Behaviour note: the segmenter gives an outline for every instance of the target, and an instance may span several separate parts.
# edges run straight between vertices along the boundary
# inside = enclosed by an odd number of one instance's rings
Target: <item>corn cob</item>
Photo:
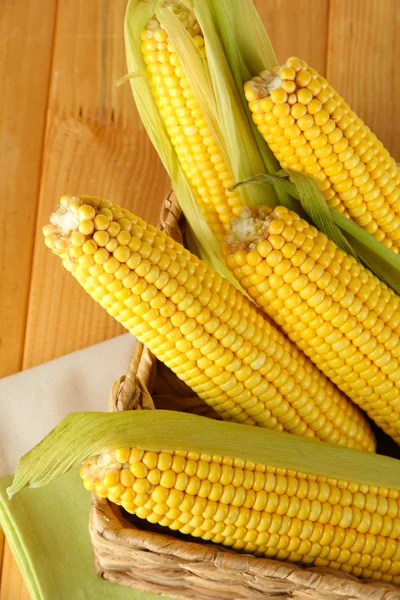
[[[133,446],[91,457],[83,463],[80,472],[85,488],[120,505],[127,511],[151,522],[242,551],[293,562],[339,569],[360,577],[400,584],[400,507],[398,490],[328,478],[228,457],[180,451],[148,451]]]
[[[72,273],[88,293],[145,345],[224,418],[321,439],[334,443],[370,450],[374,450],[374,438],[366,418],[318,370],[246,297],[181,245],[162,232],[109,201],[84,196],[62,198],[60,209],[51,216],[51,224],[44,227],[45,244],[62,258],[64,268]]]
[[[322,233],[285,207],[277,207],[265,217],[266,212],[255,209],[244,209],[242,218],[233,223],[225,251],[228,265],[255,303],[271,316],[294,343],[317,365],[319,369],[370,416],[387,433],[400,444],[400,371],[399,367],[400,345],[399,341],[400,325],[399,297],[369,271],[339,248]]]
[[[283,168],[306,173],[317,182],[329,205],[341,212],[398,254],[400,249],[400,174],[395,161],[377,138],[348,105],[322,77],[304,61],[291,57],[282,68],[277,67],[270,72],[266,71],[245,84],[245,93],[255,123]]]
[[[156,18],[152,18],[142,35],[142,53],[153,95],[183,170],[188,178],[196,199],[211,229],[218,239],[222,239],[232,217],[239,214],[243,205],[238,191],[230,192],[227,188],[234,183],[233,175],[213,134],[210,130],[182,69],[177,54],[166,33]],[[198,23],[190,10],[179,0],[167,0],[164,4],[176,14],[183,24],[206,61],[206,56],[203,36]]]

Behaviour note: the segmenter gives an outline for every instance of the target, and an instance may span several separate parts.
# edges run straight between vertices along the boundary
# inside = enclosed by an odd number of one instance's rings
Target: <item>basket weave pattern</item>
[[[268,598],[307,600],[400,600],[400,589],[391,585],[377,582],[367,583],[349,575],[325,568],[299,566],[231,551],[226,548],[170,532],[166,529],[129,516],[117,506],[93,494],[89,528],[95,555],[95,566],[99,575],[111,582],[141,590],[189,600],[264,600]],[[183,410],[218,418],[218,416],[162,365],[158,367],[154,356],[137,341],[126,374],[116,381],[111,391],[109,411],[166,409]],[[159,227],[176,240],[182,242],[181,212],[169,196],[163,203]]]

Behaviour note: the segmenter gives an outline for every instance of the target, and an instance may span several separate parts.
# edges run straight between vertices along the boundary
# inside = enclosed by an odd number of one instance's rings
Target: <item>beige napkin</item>
[[[38,442],[68,413],[80,411],[107,411],[109,392],[114,381],[126,371],[135,340],[129,333],[109,340],[0,380],[0,476],[13,474],[19,458]]]

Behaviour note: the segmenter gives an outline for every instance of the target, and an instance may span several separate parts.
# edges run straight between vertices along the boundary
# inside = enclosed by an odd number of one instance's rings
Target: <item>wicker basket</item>
[[[202,542],[128,515],[119,507],[93,494],[89,528],[95,554],[95,564],[98,574],[109,581],[137,589],[189,600],[264,600],[268,598],[316,600],[400,600],[400,588],[388,584],[363,582],[355,577],[324,568],[311,567],[307,568],[235,552],[218,545]],[[109,410],[116,411],[162,408],[187,411],[218,418],[216,414],[162,364],[140,343],[136,343],[127,373],[115,383],[111,392]],[[170,196],[163,204],[160,227],[175,239],[182,241],[182,215]]]

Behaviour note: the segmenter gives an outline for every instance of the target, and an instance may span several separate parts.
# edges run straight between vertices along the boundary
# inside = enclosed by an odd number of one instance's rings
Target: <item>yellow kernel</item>
[[[81,220],[93,220],[96,214],[94,207],[86,204],[79,207],[78,213]]]
[[[104,265],[104,263],[108,260],[110,255],[109,255],[108,251],[104,248],[100,248],[95,252],[93,256],[94,260],[95,263],[99,265]]]
[[[313,97],[312,93],[307,88],[303,88],[297,91],[297,101],[302,104],[307,105],[312,101]]]
[[[296,84],[301,88],[305,88],[311,81],[312,78],[310,73],[305,70],[301,70],[296,73],[295,80]]]
[[[97,243],[92,240],[88,240],[83,244],[82,249],[85,255],[91,255],[95,253],[97,249]]]
[[[152,500],[157,503],[155,504],[161,505],[165,504],[168,498],[169,494],[169,490],[164,488],[163,487],[158,485],[154,489],[151,494],[151,496]],[[168,508],[166,505],[166,509]]]
[[[297,125],[301,131],[306,131],[311,128],[314,124],[314,118],[309,114],[307,114],[297,120]]]
[[[289,57],[286,62],[286,66],[291,68],[296,72],[300,71],[302,68],[302,64],[300,60],[296,57]]]
[[[152,484],[146,479],[138,479],[134,481],[132,488],[135,493],[141,496],[146,494],[151,491]],[[134,501],[139,504],[143,501],[138,498]],[[146,504],[147,500],[142,503]]]
[[[269,241],[271,245],[274,249],[279,250],[285,245],[285,241],[283,237],[279,235],[270,235],[269,237]]]
[[[288,93],[288,103],[291,104],[290,99],[290,97],[296,89],[296,85],[294,81],[290,80],[283,80],[281,85],[283,90]]]
[[[113,213],[110,209],[111,206],[112,208],[112,203],[109,201],[103,200],[101,203],[101,207],[102,207],[99,214],[102,214],[106,216],[111,220],[113,219]]]
[[[300,128],[295,124],[286,128],[284,131],[285,136],[290,140],[292,140],[300,136],[301,132]]]
[[[131,255],[131,253],[130,249],[126,246],[119,246],[114,250],[113,255],[120,263],[124,263],[128,260]]]
[[[286,92],[283,89],[279,88],[278,89],[274,89],[271,93],[271,99],[274,104],[283,104],[287,102],[288,96]]]
[[[176,475],[174,471],[170,469],[161,473],[160,484],[162,486],[168,489],[172,489],[174,487],[176,480]]]
[[[73,232],[71,235],[70,239],[72,246],[77,248],[82,247],[86,239],[83,233],[77,232]]]
[[[280,76],[282,80],[294,80],[296,76],[296,72],[293,68],[289,67],[283,67],[280,72]]]
[[[317,112],[314,116],[314,120],[316,125],[321,126],[325,125],[329,119],[329,113],[324,108]],[[329,141],[333,142],[333,139]]]
[[[159,469],[155,468],[150,468],[152,469],[148,471],[147,479],[151,485],[158,485],[160,481],[161,477],[161,472]]]
[[[104,477],[104,486],[108,488],[116,486],[119,482],[119,471],[115,469],[111,469],[113,470],[108,470],[105,476]]]
[[[160,452],[158,456],[157,466],[159,470],[163,472],[168,470],[171,469],[172,461],[172,455],[164,452]]]
[[[121,230],[121,227],[118,222],[114,221],[112,221],[109,225],[107,229],[107,230],[109,234],[112,238],[115,238]]]
[[[307,109],[309,113],[309,114],[314,115],[320,112],[322,108],[322,104],[318,99],[314,98],[314,99],[310,101],[311,102],[307,105]]]
[[[71,258],[77,259],[81,257],[83,255],[83,251],[81,247],[71,247],[69,250],[69,254]]]
[[[117,449],[116,452],[116,457],[117,461],[123,464],[129,462],[130,455],[131,451],[130,448],[125,448],[121,449]]]
[[[322,86],[320,82],[318,80],[314,79],[307,85],[307,87],[311,92],[314,95],[312,96],[317,96],[320,92],[322,88]],[[309,71],[311,72],[310,68]]]
[[[122,229],[116,238],[117,242],[122,246],[127,246],[131,240],[131,236],[129,232],[127,230],[123,229]],[[118,221],[120,222],[122,219]]]
[[[144,463],[139,461],[134,463],[130,465],[130,470],[133,475],[137,478],[141,479],[147,477],[148,473],[148,469]]]
[[[52,224],[47,224],[42,228],[42,232],[45,237],[48,235],[56,233],[59,233],[59,230],[57,226]]]
[[[84,220],[79,223],[79,224],[78,228],[80,233],[84,235],[90,235],[93,233],[94,229],[94,225],[92,220]]]
[[[110,223],[109,219],[106,215],[102,214],[98,214],[94,219],[94,226],[97,231],[103,231],[107,229]]]
[[[104,264],[103,267],[105,272],[108,273],[114,273],[119,269],[120,265],[120,263],[114,257],[110,257]]]
[[[122,217],[117,221],[120,226],[122,231],[125,231],[130,232],[131,228],[132,230],[132,225],[133,225],[131,220],[125,217]]]
[[[75,200],[71,201],[68,206],[68,208],[72,213],[77,214],[78,214],[79,209],[82,204],[81,200],[79,198],[75,197]]]
[[[271,98],[265,98],[261,99],[259,104],[260,108],[264,113],[268,113],[271,112],[274,106],[274,103]]]
[[[282,255],[280,251],[278,250],[274,250],[266,257],[266,261],[269,266],[274,268],[275,267],[281,263],[282,259]]]
[[[105,247],[109,252],[112,252],[118,247],[118,243],[116,239],[115,238],[111,238],[108,242]]]
[[[297,103],[291,106],[291,115],[296,119],[298,119],[304,117],[307,113],[307,109],[304,104]]]
[[[306,131],[305,131],[304,135],[307,140],[310,141],[315,139],[321,135],[321,129],[319,126],[315,125],[311,127]]]
[[[135,480],[133,475],[131,471],[128,469],[122,469],[120,473],[120,480],[122,484],[123,485],[127,488],[133,487],[132,486]]]
[[[95,231],[93,235],[93,239],[96,243],[98,246],[103,247],[107,244],[110,238],[109,239],[109,235],[106,231],[102,230],[98,230],[100,231]]]

